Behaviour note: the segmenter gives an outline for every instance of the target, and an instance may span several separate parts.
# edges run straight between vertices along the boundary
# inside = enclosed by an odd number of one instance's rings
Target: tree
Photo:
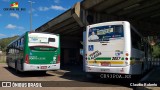
[[[156,58],[160,58],[160,45],[158,44],[154,45],[156,46],[152,46],[153,48],[152,56]]]
[[[13,36],[15,37],[11,37],[0,39],[0,44],[2,52],[3,51],[5,51],[8,44],[19,37],[20,36]]]
[[[147,39],[148,41],[152,47],[153,51],[152,52],[152,56],[155,58],[160,58],[160,36],[150,36],[146,37],[146,41]]]

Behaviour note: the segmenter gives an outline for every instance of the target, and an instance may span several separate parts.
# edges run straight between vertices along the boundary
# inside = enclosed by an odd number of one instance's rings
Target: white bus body
[[[147,69],[149,68],[149,63],[147,62],[149,55],[150,57],[152,56],[148,54],[151,52],[147,50],[150,50],[148,49],[149,45],[146,43],[144,43],[144,40],[143,40],[141,35],[134,29],[136,28],[131,27],[130,23],[126,21],[115,21],[113,22],[108,22],[95,24],[87,26],[86,32],[83,33],[84,37],[83,39],[84,43],[84,56],[83,60],[84,65],[83,67],[85,72],[90,73],[107,73],[126,74],[135,74],[133,75],[141,74]],[[130,34],[132,33],[133,35]]]

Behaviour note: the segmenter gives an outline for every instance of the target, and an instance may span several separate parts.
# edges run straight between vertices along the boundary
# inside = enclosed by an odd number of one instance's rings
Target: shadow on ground
[[[74,86],[87,87],[125,87],[132,88],[134,90],[140,90],[137,87],[131,87],[130,84],[133,83],[138,83],[141,79],[143,77],[148,73],[143,74],[145,75],[137,76],[131,76],[131,78],[125,78],[121,79],[113,78],[110,79],[106,78],[100,78],[100,76],[99,75],[93,78],[87,78],[85,72],[83,72],[82,66],[68,66],[70,67],[62,68],[62,70],[67,70],[67,72],[63,73],[65,72],[56,72],[62,75],[61,78],[69,79],[70,80],[76,81],[79,83],[71,83],[72,85],[70,86],[76,85]],[[143,87],[144,88],[140,87],[142,88],[139,88],[145,90],[149,90],[147,88]]]
[[[49,76],[55,76],[50,74],[49,74],[45,72],[34,71],[20,72],[16,72],[16,70],[12,68],[6,67],[4,67],[4,68],[14,75],[20,77],[36,77]]]
[[[67,66],[60,69],[62,70],[58,71],[51,71],[51,73],[59,74],[60,75],[59,78],[62,78],[67,79],[72,81],[55,82],[57,83],[54,83],[60,86],[58,87],[62,86],[61,87],[67,86],[68,87],[126,87],[130,88],[134,90],[150,90],[150,89],[143,87],[130,87],[130,83],[138,83],[143,76],[142,77],[134,76],[130,77],[132,78],[124,79],[108,79],[97,77],[91,78],[87,78],[85,73],[83,71],[82,66],[77,65],[75,66],[69,66],[67,68]],[[15,69],[10,68],[6,67],[3,67],[7,70],[14,75],[15,75],[19,77],[38,77],[49,76],[53,76],[55,75],[48,74],[48,73],[36,72],[30,72],[16,73]],[[52,81],[51,83],[53,83]]]

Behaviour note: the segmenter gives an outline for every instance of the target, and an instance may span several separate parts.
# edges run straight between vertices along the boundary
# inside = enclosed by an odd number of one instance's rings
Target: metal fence
[[[151,61],[152,66],[156,67],[160,67],[160,58],[154,58],[152,62]]]
[[[6,61],[6,55],[4,54],[0,54],[0,63],[5,63]]]

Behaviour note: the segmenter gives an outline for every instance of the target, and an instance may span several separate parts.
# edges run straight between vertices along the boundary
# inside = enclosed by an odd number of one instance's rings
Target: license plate
[[[41,69],[47,69],[47,66],[41,66]]]
[[[110,64],[110,62],[101,62],[101,66],[109,66]]]
[[[109,72],[111,70],[109,69],[101,69],[102,72]]]

